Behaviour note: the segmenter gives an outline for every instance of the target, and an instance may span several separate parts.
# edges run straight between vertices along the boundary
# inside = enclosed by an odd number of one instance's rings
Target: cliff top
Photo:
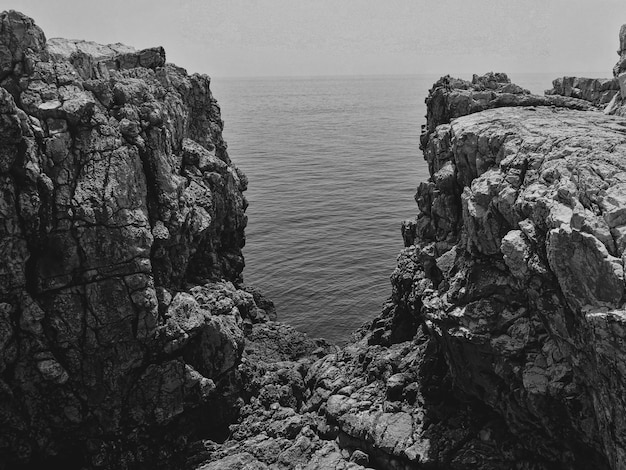
[[[90,56],[96,60],[103,60],[112,58],[119,55],[137,52],[136,48],[119,43],[104,45],[91,41],[67,39],[61,38],[52,38],[47,40],[46,45],[49,52],[58,58],[62,58],[69,59],[72,54],[79,52]]]

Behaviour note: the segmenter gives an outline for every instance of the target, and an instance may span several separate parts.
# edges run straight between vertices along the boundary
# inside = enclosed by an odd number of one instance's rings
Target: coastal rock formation
[[[242,462],[254,461],[252,468],[349,468],[353,464],[382,469],[620,469],[626,467],[626,443],[624,439],[624,291],[626,148],[626,120],[599,112],[606,97],[592,95],[535,97],[511,83],[504,74],[488,74],[468,82],[445,77],[435,84],[427,99],[428,115],[421,142],[432,177],[417,188],[418,217],[403,224],[404,248],[392,277],[392,296],[382,313],[347,346],[309,365],[301,404],[289,399],[275,409],[279,423],[298,422],[291,441],[273,431],[261,431],[262,448],[284,448],[288,455],[297,455],[290,465],[270,452],[256,452],[253,437],[234,425],[232,438],[213,450],[202,468],[242,468]],[[249,415],[243,423],[266,422],[265,430],[274,425],[268,404]],[[572,81],[571,85],[592,91],[600,81]],[[335,456],[324,466],[317,466],[319,453]],[[306,465],[303,453],[314,463]]]
[[[242,396],[246,404],[242,408],[239,421],[230,427],[229,439],[221,445],[213,441],[198,442],[189,460],[189,465],[204,470],[222,470],[246,468],[263,469],[286,469],[300,468],[317,469],[328,468],[363,469],[359,464],[346,461],[338,444],[317,432],[321,421],[317,414],[303,412],[303,406],[310,393],[305,382],[307,372],[314,361],[334,350],[324,340],[311,340],[287,325],[271,322],[253,325],[246,338],[246,348],[239,368],[246,388]]]
[[[607,106],[605,110],[605,114],[624,116],[626,116],[626,44],[626,25],[623,25],[620,30],[619,35],[619,47],[616,53],[620,56],[618,61],[613,68],[613,75],[619,86],[620,93],[615,96]]]
[[[447,76],[443,77],[434,84],[426,99],[427,109],[427,122],[421,140],[422,146],[426,146],[428,135],[434,131],[438,125],[449,122],[454,118],[494,108],[503,107],[528,106],[555,106],[581,110],[589,110],[596,109],[589,102],[572,95],[553,94],[544,96],[534,95],[527,90],[511,82],[507,75],[502,73],[489,73],[483,76],[474,75],[472,82]]]
[[[553,80],[553,89],[545,91],[547,95],[559,95],[567,97],[572,97],[585,100],[599,107],[604,107],[614,99],[620,92],[620,86],[617,78],[607,79],[596,79],[567,76]]]
[[[436,345],[421,328],[412,340],[388,345],[376,344],[371,331],[362,331],[357,341],[312,363],[311,358],[292,359],[283,355],[269,358],[280,362],[270,364],[251,355],[246,356],[246,365],[255,364],[262,369],[250,372],[257,386],[249,402],[243,409],[241,422],[231,426],[230,438],[221,445],[210,441],[201,443],[190,461],[200,470],[232,470],[241,468],[299,470],[380,468],[387,469],[441,468],[484,468],[503,469],[534,462],[534,455],[520,448],[497,415],[466,395],[462,403],[454,390],[442,356],[436,352]],[[507,448],[506,455],[497,449]],[[265,325],[254,326],[261,331]]]
[[[619,34],[619,47],[616,53],[620,56],[618,61],[615,65],[613,69],[613,76],[618,77],[621,73],[626,72],[626,25],[622,25]]]
[[[421,143],[431,176],[417,190],[418,216],[401,227],[405,245],[391,278],[392,294],[379,317],[356,332],[350,344],[338,349],[276,322],[272,302],[242,284],[246,178],[230,161],[221,133],[223,125],[206,76],[192,75],[166,61],[162,47],[138,51],[120,44],[104,46],[84,41],[48,40],[31,19],[13,11],[0,13],[0,248],[5,261],[0,266],[0,468],[33,468],[50,464],[70,469],[190,468],[207,469],[479,469],[483,470],[620,469],[626,467],[625,381],[626,119],[598,112],[613,92],[607,113],[623,113],[614,81],[556,80],[554,94],[543,97],[530,94],[501,74],[476,75],[471,82],[445,76],[434,85],[427,99],[428,112]],[[626,29],[622,28],[617,73],[623,71]]]
[[[428,97],[429,123],[422,136],[422,144],[432,179],[420,185],[416,197],[421,212],[416,219],[403,224],[405,246],[393,278],[396,316],[410,316],[423,325],[441,350],[454,387],[496,412],[518,443],[536,452],[532,468],[624,468],[626,464],[626,443],[623,439],[624,354],[622,350],[624,311],[624,182],[626,154],[626,120],[598,113],[543,106],[500,108],[478,112],[466,106],[467,116],[451,120],[459,114],[438,111],[453,108],[459,94],[449,85],[453,80],[438,81]],[[614,94],[606,113],[621,114],[618,81],[566,78],[555,81],[553,93],[580,98],[601,106]],[[619,41],[622,46],[626,29],[622,28]]]
[[[208,76],[187,74],[185,70],[167,63],[162,47],[138,51],[122,45],[103,46],[83,41],[51,40],[27,17],[11,10],[0,14],[0,252],[4,261],[0,265],[0,469],[56,463],[71,468],[123,468],[164,465],[194,434],[221,435],[236,414],[238,364],[244,348],[244,329],[273,315],[269,304],[257,292],[246,292],[241,284],[246,201],[242,194],[248,180],[230,161],[223,138],[219,107],[211,95]]]
[[[432,181],[419,187],[417,199],[431,202],[415,221],[405,225],[405,239],[412,243],[401,256],[408,260],[398,266],[411,266],[420,281],[410,284],[407,296],[418,299],[411,312],[424,323],[443,351],[455,386],[504,416],[508,428],[548,461],[559,462],[566,468],[623,468],[625,443],[619,438],[622,406],[623,355],[619,351],[619,328],[624,294],[622,192],[626,143],[626,121],[598,113],[583,113],[557,108],[539,107],[489,110],[441,125],[430,136],[424,153],[432,170]],[[441,169],[453,175],[447,187],[437,183]]]

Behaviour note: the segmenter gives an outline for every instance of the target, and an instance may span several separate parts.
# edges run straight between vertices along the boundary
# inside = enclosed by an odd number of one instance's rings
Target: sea
[[[279,319],[314,337],[322,337],[336,344],[345,343],[356,329],[379,314],[382,306],[391,293],[390,277],[403,244],[400,230],[401,222],[418,214],[414,196],[419,182],[428,179],[427,166],[419,149],[419,137],[426,113],[424,100],[439,75],[404,76],[269,77],[257,78],[212,78],[212,92],[220,105],[225,126],[223,133],[231,159],[248,176],[249,186],[246,195],[249,202],[246,234],[244,282],[260,289],[275,303]],[[538,94],[551,87],[552,74],[510,74],[512,81]],[[459,78],[472,78],[459,73]]]

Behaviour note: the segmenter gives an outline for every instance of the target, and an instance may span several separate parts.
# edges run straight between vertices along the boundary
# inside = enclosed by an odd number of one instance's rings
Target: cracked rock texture
[[[0,257],[0,439],[0,469],[54,463],[70,468],[135,468],[139,466],[166,466],[194,435],[220,435],[235,415],[236,371],[244,346],[244,328],[272,315],[270,304],[255,292],[246,292],[241,286],[246,202],[246,178],[230,161],[221,132],[220,110],[211,93],[207,75],[188,75],[184,69],[166,63],[162,47],[138,51],[120,44],[105,46],[83,41],[49,40],[29,17],[11,10],[0,14]]]
[[[30,18],[12,11],[0,14],[0,248],[4,261],[0,266],[0,468],[37,468],[50,464],[70,469],[193,468],[205,470],[300,469],[487,470],[626,469],[626,354],[625,262],[626,241],[626,119],[598,112],[614,82],[561,80],[549,97],[534,96],[501,74],[476,75],[471,82],[445,77],[434,85],[427,99],[428,112],[421,143],[431,176],[417,190],[418,216],[401,227],[405,245],[391,278],[392,294],[379,317],[356,332],[351,342],[340,350],[276,322],[272,303],[242,283],[246,177],[232,165],[221,136],[222,122],[206,76],[192,75],[166,62],[161,47],[140,51],[118,44],[105,46],[83,41],[49,40]],[[616,94],[606,112],[620,115],[620,98]]]
[[[582,110],[595,109],[593,105],[587,101],[571,95],[556,94],[541,96],[532,94],[527,90],[511,82],[506,74],[492,72],[482,76],[474,75],[472,82],[447,76],[443,77],[434,84],[426,100],[427,108],[427,121],[421,141],[422,146],[426,145],[428,136],[440,124],[449,122],[455,118],[493,108],[523,106],[554,106]]]
[[[198,469],[311,469],[318,468],[551,470],[626,469],[625,412],[626,368],[626,319],[624,265],[626,246],[626,119],[602,113],[587,95],[535,97],[510,82],[505,74],[488,74],[468,82],[445,77],[436,83],[427,99],[428,119],[421,141],[431,176],[417,188],[418,217],[403,224],[405,248],[391,277],[392,295],[379,317],[356,333],[352,343],[304,366],[298,361],[301,374],[264,374],[257,380],[261,391],[247,404],[243,421],[231,427],[231,437],[221,445],[206,440]]]
[[[621,27],[619,34],[619,47],[617,51],[619,58],[613,69],[614,81],[617,81],[619,93],[614,96],[614,97],[606,107],[604,111],[607,114],[613,115],[626,116],[626,81],[623,76],[620,81],[618,78],[626,72],[626,24]]]
[[[614,99],[619,94],[620,90],[619,82],[616,78],[608,79],[596,79],[567,76],[553,80],[553,89],[545,91],[547,95],[561,95],[567,97],[572,97],[588,101],[597,106],[604,107]]]
[[[418,189],[417,201],[428,201],[418,218],[404,225],[407,248],[401,255],[401,276],[414,278],[403,288],[412,304],[408,309],[421,320],[442,349],[455,386],[489,406],[504,418],[508,428],[543,458],[565,468],[624,468],[624,441],[619,437],[623,424],[624,357],[619,347],[624,313],[624,247],[622,180],[626,172],[626,121],[594,112],[582,112],[556,108],[527,107],[491,110],[463,117],[438,127],[430,134],[425,151],[433,178]],[[446,185],[439,184],[441,171],[451,179]]]
[[[399,313],[407,312],[425,327],[440,348],[455,390],[464,392],[497,413],[518,445],[536,453],[532,468],[626,468],[624,424],[625,357],[623,353],[625,232],[626,120],[600,112],[541,106],[489,109],[452,120],[449,114],[437,112],[459,95],[448,83],[438,82],[427,99],[429,123],[422,136],[422,145],[432,178],[419,186],[416,198],[421,214],[402,225],[405,245],[391,283],[402,300],[395,305]],[[607,101],[602,86],[616,88],[615,82],[568,78],[554,81],[556,91],[600,105]],[[625,28],[619,35],[622,45]]]

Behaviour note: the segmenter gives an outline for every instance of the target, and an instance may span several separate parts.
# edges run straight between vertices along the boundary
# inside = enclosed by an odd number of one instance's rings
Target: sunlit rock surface
[[[560,95],[568,97],[572,97],[585,100],[599,107],[607,106],[620,92],[619,82],[616,78],[608,79],[596,79],[567,76],[553,80],[553,89],[545,91],[549,95]]]
[[[623,400],[622,354],[616,351],[624,293],[622,196],[620,189],[626,175],[626,121],[598,113],[543,107],[496,109],[464,117],[441,126],[431,134],[424,153],[434,169],[450,161],[455,170],[456,188],[444,190],[423,184],[417,194],[427,193],[435,208],[439,199],[455,217],[443,225],[434,213],[423,212],[415,221],[404,225],[414,243],[401,256],[413,261],[419,281],[410,286],[418,307],[413,310],[443,349],[455,386],[496,410],[522,442],[532,443],[538,454],[562,462],[565,467],[620,468],[625,465],[622,454],[625,443],[608,430],[620,426]],[[434,258],[434,269],[420,258]]]

